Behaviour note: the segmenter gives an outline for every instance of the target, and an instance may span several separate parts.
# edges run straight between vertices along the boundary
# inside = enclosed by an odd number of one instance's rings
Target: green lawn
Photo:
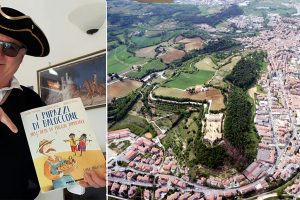
[[[177,77],[173,80],[164,84],[168,87],[173,88],[185,89],[189,87],[197,85],[201,85],[205,83],[213,77],[214,73],[215,72],[209,71],[201,70],[196,72],[195,72],[192,74],[186,73],[182,73]]]
[[[128,77],[137,78],[141,78],[147,75],[148,73],[149,75],[149,71],[156,70],[154,71],[162,70],[166,68],[166,65],[158,60],[152,60],[150,61],[144,65],[142,67],[140,71],[136,71],[128,73],[127,75]]]
[[[119,73],[125,71],[125,70],[130,68],[133,64],[142,64],[148,61],[146,60],[148,59],[142,58],[134,57],[134,55],[128,52],[126,46],[122,45],[108,53],[108,73]]]

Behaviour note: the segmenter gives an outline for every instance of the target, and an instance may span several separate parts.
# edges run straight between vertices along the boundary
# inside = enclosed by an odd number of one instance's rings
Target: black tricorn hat
[[[43,57],[48,55],[50,50],[48,41],[45,35],[42,31],[34,22],[30,17],[24,14],[17,10],[11,8],[5,7],[0,7],[0,33],[10,37],[19,41],[24,44],[27,48],[27,55],[38,57]]]

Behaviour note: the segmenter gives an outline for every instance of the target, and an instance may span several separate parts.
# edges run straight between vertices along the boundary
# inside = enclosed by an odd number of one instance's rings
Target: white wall
[[[1,0],[1,7],[11,7],[17,9],[26,14],[31,16],[36,23],[43,31],[46,35],[49,41],[50,47],[50,53],[47,57],[41,58],[26,56],[20,68],[16,74],[16,76],[23,85],[28,86],[33,85],[36,92],[37,92],[37,70],[44,68],[49,66],[49,62],[52,65],[62,62],[106,48],[106,21],[102,26],[98,32],[93,35],[88,35],[82,31],[68,20],[68,15],[74,10],[84,5],[94,3],[101,3],[102,7],[99,5],[99,12],[106,13],[105,0],[24,0]],[[106,107],[102,107],[87,111],[90,123],[96,134],[102,150],[105,151],[106,143]],[[40,195],[38,200],[62,199],[62,191],[57,192],[51,192],[45,195]],[[91,13],[87,13],[81,16],[86,18]]]

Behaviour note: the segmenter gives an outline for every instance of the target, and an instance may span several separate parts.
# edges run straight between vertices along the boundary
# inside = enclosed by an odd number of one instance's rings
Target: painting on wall
[[[80,97],[81,98],[86,109],[94,108],[101,106],[105,106],[106,100],[106,51],[102,50],[94,53],[90,54],[71,60],[61,63],[42,69],[37,72],[38,78],[38,90],[40,95],[42,99],[47,105],[55,103],[72,98]]]

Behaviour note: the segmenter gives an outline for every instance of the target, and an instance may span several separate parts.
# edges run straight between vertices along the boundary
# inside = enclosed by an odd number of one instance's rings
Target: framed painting
[[[72,98],[80,97],[86,109],[94,108],[101,106],[105,106],[106,100],[106,50],[103,50],[90,54],[45,68],[37,71],[38,80],[38,91],[43,101],[47,104],[51,104],[55,103]]]

